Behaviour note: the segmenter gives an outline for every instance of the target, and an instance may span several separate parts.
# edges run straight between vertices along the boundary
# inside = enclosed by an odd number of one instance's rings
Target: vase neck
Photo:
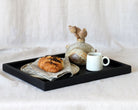
[[[85,39],[77,39],[77,42],[85,42]]]

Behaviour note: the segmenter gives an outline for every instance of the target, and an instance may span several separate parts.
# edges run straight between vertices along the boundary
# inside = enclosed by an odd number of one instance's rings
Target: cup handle
[[[102,58],[103,66],[108,66],[110,64],[110,60],[107,56],[103,56]],[[104,63],[104,59],[108,60],[107,61],[107,63]]]

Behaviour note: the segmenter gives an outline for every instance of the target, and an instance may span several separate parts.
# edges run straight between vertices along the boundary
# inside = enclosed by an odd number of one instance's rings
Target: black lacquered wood
[[[21,71],[20,72],[20,67],[24,65],[25,64],[35,61],[38,58],[33,58],[35,59],[31,59],[20,61],[14,62],[3,64],[3,71],[5,71],[5,72],[15,76],[37,87],[45,91],[50,90],[67,86],[83,83],[100,79],[116,76],[125,74],[130,73],[131,73],[131,66],[114,60],[110,59],[110,65],[106,67],[103,68],[103,70],[96,72],[87,71],[85,66],[80,66],[80,70],[79,73],[72,77],[68,77],[71,76],[68,74],[54,81],[43,80],[38,78],[33,77]],[[54,56],[64,57],[66,55],[64,54],[59,54],[57,55]]]

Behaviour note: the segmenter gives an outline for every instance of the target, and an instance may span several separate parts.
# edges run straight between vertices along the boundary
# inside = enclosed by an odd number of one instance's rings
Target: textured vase
[[[96,50],[89,44],[84,42],[86,41],[79,39],[77,39],[77,42],[69,46],[67,46],[67,48],[65,56],[70,58],[68,59],[73,63],[80,65],[85,65],[86,63],[87,55],[89,52],[93,52]]]

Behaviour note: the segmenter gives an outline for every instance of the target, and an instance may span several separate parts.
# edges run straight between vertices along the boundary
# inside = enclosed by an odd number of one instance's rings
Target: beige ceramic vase
[[[69,26],[70,31],[77,37],[77,42],[69,46],[66,46],[67,49],[66,52],[65,56],[68,57],[71,62],[79,65],[85,65],[86,63],[87,54],[90,52],[94,52],[95,50],[90,44],[86,43],[85,42],[85,37],[87,36],[87,32],[86,29],[82,29],[82,30],[79,28],[75,26]]]

